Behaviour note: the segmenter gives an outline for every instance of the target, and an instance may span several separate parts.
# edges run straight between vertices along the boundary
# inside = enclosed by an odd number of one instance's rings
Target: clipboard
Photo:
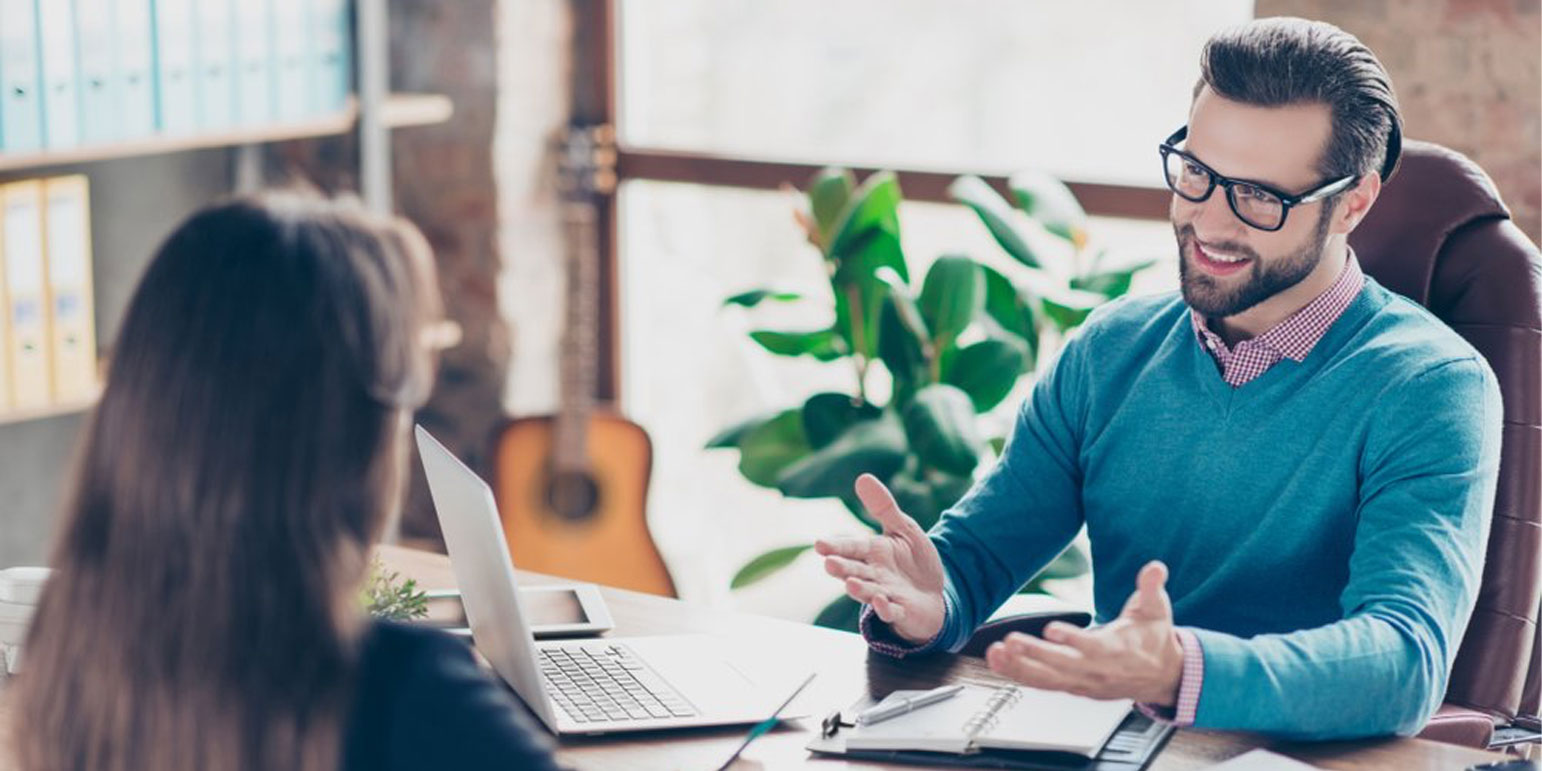
[[[862,698],[848,708],[830,713],[822,722],[820,734],[805,747],[819,755],[895,763],[942,765],[969,768],[1019,769],[1027,771],[1139,771],[1149,765],[1175,732],[1175,726],[1152,719],[1133,709],[1095,757],[1090,758],[1070,753],[1047,751],[986,749],[966,754],[904,750],[847,750],[843,731],[854,727],[856,714],[875,703],[872,698]]]

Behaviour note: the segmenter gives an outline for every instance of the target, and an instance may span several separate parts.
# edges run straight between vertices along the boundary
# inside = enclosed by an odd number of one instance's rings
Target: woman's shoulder
[[[442,631],[392,622],[373,621],[361,641],[353,708],[345,741],[345,769],[429,767],[510,767],[511,761],[520,761],[530,768],[552,768],[551,743],[543,730],[506,687],[478,665],[467,643]]]
[[[369,674],[372,669],[383,669],[395,671],[397,667],[413,664],[431,665],[445,657],[472,659],[469,647],[460,639],[441,630],[428,627],[377,619],[369,622],[361,640],[359,664],[361,675]]]

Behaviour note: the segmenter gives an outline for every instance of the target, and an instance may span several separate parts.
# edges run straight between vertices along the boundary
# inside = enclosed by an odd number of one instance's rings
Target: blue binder
[[[272,123],[275,112],[273,38],[273,15],[269,0],[238,0],[236,21],[237,39],[236,47],[237,57],[236,88],[239,103],[238,123],[244,127]]]
[[[154,133],[156,129],[154,80],[153,26],[151,0],[115,0],[115,21],[114,75],[118,93],[119,135],[121,139],[140,138]]]
[[[43,106],[44,146],[48,148],[66,148],[78,145],[81,137],[80,108],[74,22],[74,0],[38,0],[37,9],[41,43],[41,59],[43,86]]]
[[[292,123],[307,117],[313,100],[312,90],[309,0],[272,0],[272,17],[274,22],[275,90],[275,117],[277,121]]]
[[[351,89],[350,43],[351,17],[348,0],[312,0],[311,38],[313,55],[313,99],[311,109],[312,114],[330,114],[344,109]]]
[[[234,8],[230,0],[198,0],[194,5],[194,17],[196,21],[196,34],[194,45],[197,77],[195,77],[199,128],[206,130],[227,128],[235,124],[237,102],[235,88]]]
[[[197,129],[194,41],[194,24],[192,0],[153,0],[152,8],[154,24],[152,45],[154,60],[156,112],[156,124],[161,133],[169,135],[185,135]]]
[[[34,0],[0,0],[0,18],[6,21],[0,25],[0,152],[15,153],[36,151],[42,147],[42,114],[39,39]]]
[[[114,74],[114,34],[113,3],[109,0],[75,0],[75,33],[78,50],[78,80],[80,92],[80,140],[86,144],[103,144],[117,139],[119,122],[117,83]],[[42,0],[49,4],[57,0]]]

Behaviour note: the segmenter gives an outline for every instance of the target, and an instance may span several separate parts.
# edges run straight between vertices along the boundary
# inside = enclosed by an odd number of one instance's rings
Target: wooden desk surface
[[[776,619],[717,611],[665,598],[608,588],[602,590],[618,626],[613,635],[638,636],[690,632],[725,634],[771,657],[792,657],[817,669],[819,674],[798,701],[811,706],[811,717],[791,720],[752,743],[734,769],[807,767],[833,770],[885,768],[889,766],[814,757],[804,747],[825,711],[850,703],[867,688],[877,697],[899,688],[922,688],[957,679],[988,681],[995,679],[980,660],[961,656],[941,656],[903,663],[870,653],[858,636]],[[1503,759],[1502,755],[1413,739],[1399,739],[1311,744],[1281,742],[1246,734],[1179,731],[1152,764],[1153,771],[1200,769],[1260,746],[1330,769],[1397,769],[1401,771],[1455,771],[1476,763]],[[559,754],[564,763],[578,769],[622,769],[636,771],[716,768],[744,738],[745,726],[561,740]],[[441,555],[392,547],[381,547],[383,561],[432,590],[456,586],[447,558]],[[9,741],[0,739],[0,771],[10,771]],[[9,725],[5,699],[0,694],[0,738]],[[550,583],[550,577],[521,574],[528,583]]]
[[[902,662],[871,653],[856,635],[776,619],[717,611],[670,599],[605,587],[602,591],[618,626],[611,636],[638,636],[677,633],[708,633],[728,635],[773,657],[793,657],[818,670],[818,676],[797,702],[812,706],[811,717],[789,721],[750,745],[737,768],[777,769],[806,766],[821,769],[915,768],[816,757],[804,749],[826,711],[850,703],[868,688],[876,698],[898,688],[927,688],[953,679],[996,680],[981,660],[962,656],[942,656]],[[1503,759],[1502,755],[1416,739],[1395,739],[1307,744],[1282,742],[1254,735],[1186,730],[1177,733],[1149,768],[1158,771],[1201,769],[1260,746],[1327,769],[1397,769],[1401,771],[1455,771],[1476,763]],[[562,739],[559,754],[562,761],[576,769],[716,769],[743,738],[746,727]],[[430,589],[454,588],[448,559],[442,555],[382,546],[382,560]],[[521,581],[548,582],[548,577],[521,573]]]

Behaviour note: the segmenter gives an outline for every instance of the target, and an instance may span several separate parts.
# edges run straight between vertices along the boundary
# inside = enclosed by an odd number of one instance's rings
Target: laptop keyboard
[[[698,714],[696,709],[623,645],[596,646],[592,644],[539,648],[541,672],[544,684],[557,704],[578,722],[600,722],[687,717]]]

